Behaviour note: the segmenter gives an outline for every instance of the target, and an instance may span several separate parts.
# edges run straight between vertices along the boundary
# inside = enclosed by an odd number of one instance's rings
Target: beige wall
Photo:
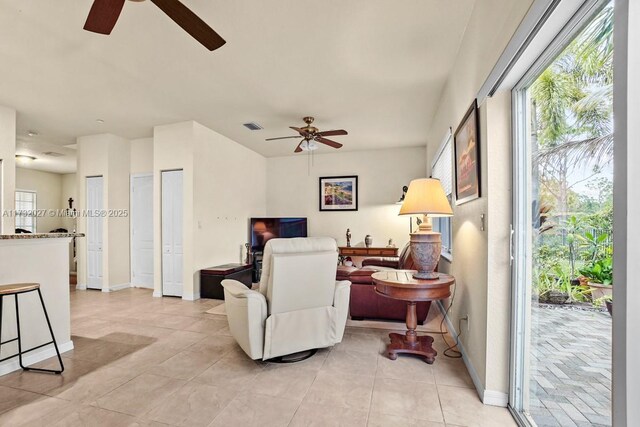
[[[184,282],[183,299],[199,299],[199,269],[218,264],[240,261],[240,249],[247,239],[248,228],[247,221],[250,216],[265,215],[265,179],[266,161],[262,156],[195,122],[191,121],[154,128],[153,166],[154,174],[154,204],[155,296],[162,295],[161,228],[161,172],[166,170],[183,169],[184,195],[183,235],[184,243]]]
[[[68,174],[63,174],[61,177],[62,185],[60,205],[66,210],[69,206],[68,202],[69,198],[74,198],[73,207],[77,209],[78,207],[77,182],[77,177],[75,173]],[[71,231],[77,228],[75,219],[71,217],[63,218],[63,227]]]
[[[0,165],[0,209],[4,212],[12,211],[15,206],[15,163],[16,141],[16,110],[9,108],[0,106],[0,159],[2,162]],[[15,227],[14,217],[11,215],[3,215],[0,218],[0,233],[10,234],[14,233]]]
[[[130,225],[128,213],[130,205],[130,183],[129,179],[130,159],[130,148],[128,140],[121,138],[114,138],[109,145],[108,187],[106,194],[108,211],[127,212],[123,215],[117,214],[108,218],[109,236],[108,252],[109,262],[108,266],[109,270],[109,282],[110,288],[128,286],[130,282]]]
[[[309,236],[325,235],[337,239],[339,245],[344,245],[346,229],[350,228],[352,235],[352,245],[364,245],[364,239],[367,234],[373,235],[373,245],[386,246],[390,237],[398,247],[402,247],[409,239],[409,217],[398,216],[399,206],[395,204],[402,194],[402,187],[409,184],[412,179],[425,177],[425,149],[420,147],[386,150],[378,150],[351,152],[330,152],[326,154],[314,154],[313,165],[309,167],[309,157],[305,152],[294,156],[271,158],[267,159],[267,216],[308,217]],[[357,175],[358,179],[359,204],[357,212],[319,212],[319,177]]]
[[[69,198],[73,198],[74,201],[73,206],[77,211],[78,206],[77,185],[77,177],[75,173],[61,175],[62,180],[61,205],[66,210],[69,206],[68,202]],[[77,271],[77,267],[76,254],[74,254],[74,243],[79,239],[75,239],[70,243],[69,256],[69,267],[70,271],[75,272]],[[71,216],[62,217],[63,227],[71,232],[76,231],[77,229],[77,219]]]
[[[183,296],[187,299],[195,299],[194,268],[194,251],[193,200],[194,195],[193,172],[195,137],[194,132],[195,122],[190,121],[180,123],[154,127],[153,163],[154,181],[154,205],[153,209],[154,231],[154,296],[162,296],[162,266],[161,193],[161,171],[183,169],[183,249],[183,283],[184,287]]]
[[[143,138],[139,139],[130,140],[130,174],[153,173],[153,161],[154,163],[153,149],[154,143],[153,138]]]
[[[506,404],[508,389],[508,359],[509,327],[504,312],[508,312],[510,285],[508,263],[504,252],[508,245],[505,241],[508,237],[508,215],[510,211],[510,162],[508,141],[510,113],[508,95],[500,94],[480,106],[482,189],[482,198],[454,207],[453,230],[454,235],[453,264],[441,263],[441,269],[450,271],[457,279],[456,300],[450,315],[451,322],[457,326],[459,318],[469,315],[468,331],[463,323],[461,339],[467,354],[469,367],[481,397],[486,402],[494,404]],[[533,0],[513,2],[492,0],[496,7],[475,7],[452,72],[447,83],[427,137],[427,168],[429,169],[442,137],[450,126],[455,130],[482,85],[530,6]],[[480,217],[484,213],[486,222],[485,231],[481,230]]]
[[[196,285],[194,292],[199,295],[199,278],[198,271],[203,268],[231,262],[241,262],[244,245],[248,240],[248,221],[251,216],[264,216],[266,212],[267,160],[261,155],[197,123],[195,129],[196,140],[194,166],[194,198],[193,221],[195,229],[194,278]]]
[[[76,176],[78,202],[77,207],[80,211],[86,210],[86,178],[93,176],[102,176],[104,184],[104,210],[129,209],[129,167],[130,149],[128,140],[109,134],[102,134],[77,138],[77,145],[78,170]],[[129,216],[109,216],[104,219],[103,238],[103,291],[109,291],[128,285],[130,276],[129,261]],[[78,238],[77,242],[78,264],[78,282],[80,286],[86,285],[86,238]],[[79,232],[86,233],[86,218],[80,215],[77,222]]]
[[[62,175],[54,173],[40,171],[18,167],[16,170],[16,190],[23,190],[36,192],[36,205],[38,210],[45,210],[58,211],[64,209],[65,205],[62,202]],[[52,216],[47,214],[39,216],[36,220],[36,232],[41,233],[47,233],[54,229],[60,228],[64,227],[65,221],[63,215],[58,215]]]

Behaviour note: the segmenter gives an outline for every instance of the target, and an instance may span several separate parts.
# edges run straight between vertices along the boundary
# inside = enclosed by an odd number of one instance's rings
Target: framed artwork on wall
[[[319,211],[358,211],[358,176],[338,176],[336,177],[319,177]]]
[[[456,205],[458,205],[474,200],[481,196],[480,181],[481,183],[480,157],[479,120],[478,115],[477,100],[474,100],[457,129],[454,135],[455,181],[455,187]]]

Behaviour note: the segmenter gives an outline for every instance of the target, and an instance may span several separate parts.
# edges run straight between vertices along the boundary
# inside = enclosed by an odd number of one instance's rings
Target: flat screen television
[[[250,236],[252,252],[262,252],[267,241],[273,238],[282,238],[307,237],[307,218],[251,218],[250,223]]]

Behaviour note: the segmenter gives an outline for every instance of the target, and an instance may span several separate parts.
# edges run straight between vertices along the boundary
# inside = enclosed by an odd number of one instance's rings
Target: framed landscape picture
[[[319,211],[358,211],[358,176],[340,176],[338,177],[319,177]]]
[[[480,186],[480,153],[479,126],[477,102],[475,99],[457,129],[454,135],[455,183],[456,206],[481,197]]]

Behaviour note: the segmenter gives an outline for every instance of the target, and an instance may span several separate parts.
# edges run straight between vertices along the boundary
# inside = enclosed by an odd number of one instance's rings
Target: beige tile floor
[[[432,366],[412,357],[400,357],[395,361],[388,360],[383,353],[388,331],[348,327],[343,342],[331,349],[322,350],[306,361],[289,365],[256,362],[249,359],[230,337],[225,317],[203,313],[220,302],[212,300],[189,302],[171,298],[153,298],[149,290],[129,289],[113,293],[86,291],[72,292],[72,332],[75,349],[63,355],[67,371],[61,376],[16,371],[0,378],[0,426],[375,426],[515,426],[506,409],[481,405],[462,361],[440,355]],[[435,347],[440,351],[445,347],[442,338],[436,336]],[[432,310],[429,324],[437,328],[436,310]],[[53,365],[53,358],[41,364]]]

